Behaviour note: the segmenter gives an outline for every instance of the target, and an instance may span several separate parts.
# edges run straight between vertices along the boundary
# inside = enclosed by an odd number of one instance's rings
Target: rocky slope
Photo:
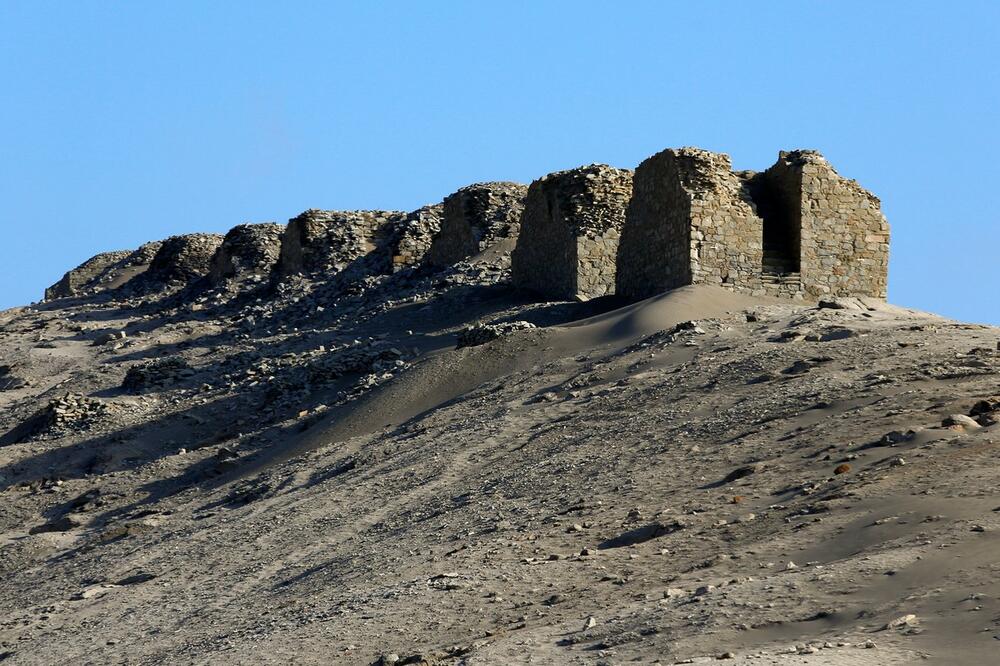
[[[586,303],[537,302],[509,285],[509,245],[445,268],[359,264],[355,253],[337,265],[340,272],[266,274],[279,260],[276,227],[263,225],[221,236],[181,236],[137,253],[116,253],[87,266],[85,279],[65,279],[63,298],[0,313],[0,662],[14,664],[417,664],[511,664],[731,663],[820,664],[990,663],[1000,635],[995,555],[1000,533],[998,448],[1000,331],[870,301],[842,300],[814,305],[737,295],[712,286],[687,287],[626,307],[609,297]]]

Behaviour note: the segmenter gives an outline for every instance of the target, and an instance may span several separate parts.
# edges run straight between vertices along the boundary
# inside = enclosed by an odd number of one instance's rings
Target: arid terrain
[[[344,285],[313,278],[117,290],[52,300],[0,313],[0,660],[8,664],[601,664],[650,663],[821,664],[995,663],[1000,646],[1000,464],[999,331],[859,298],[813,304],[751,297],[708,286],[689,286],[628,306],[610,297],[584,302],[541,302],[508,286],[509,260],[487,252],[445,270],[408,270]]]

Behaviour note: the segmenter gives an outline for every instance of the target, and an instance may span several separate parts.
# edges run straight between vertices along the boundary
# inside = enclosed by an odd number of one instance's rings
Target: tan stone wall
[[[554,173],[532,183],[529,189],[517,244],[512,256],[512,274],[515,285],[555,299],[587,299],[614,293],[617,247],[626,207],[632,191],[632,171],[597,164]]]
[[[778,163],[763,173],[732,173],[729,156],[692,148],[668,149],[644,161],[636,170],[633,193],[619,246],[616,291],[627,299],[636,300],[691,283],[717,284],[738,291],[758,295],[816,299],[825,295],[886,297],[889,227],[879,210],[879,200],[856,183],[839,176],[820,154],[812,151],[781,152]],[[764,251],[765,228],[773,246]]]
[[[784,174],[782,180],[796,187],[801,210],[801,281],[807,296],[813,298],[828,296],[865,296],[886,299],[890,227],[881,212],[879,199],[852,180],[841,177],[819,153],[812,151],[782,152],[777,163],[767,171]]]
[[[527,186],[510,182],[490,182],[470,185],[461,189],[444,199],[439,231],[426,254],[426,262],[439,267],[448,266],[483,251],[503,238],[517,239]]]
[[[760,273],[762,245],[762,226],[745,189],[743,179],[732,171],[729,156],[693,148],[666,149],[644,161],[636,170],[633,196],[629,206],[618,254],[617,293],[631,300],[638,300],[690,283],[718,284],[743,291],[761,291]]]

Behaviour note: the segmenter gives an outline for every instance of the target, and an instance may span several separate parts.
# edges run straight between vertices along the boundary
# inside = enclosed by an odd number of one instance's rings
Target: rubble
[[[535,325],[526,321],[516,321],[494,324],[477,324],[463,329],[459,332],[456,343],[456,348],[470,347],[484,344],[496,339],[506,336],[518,331],[536,329]]]

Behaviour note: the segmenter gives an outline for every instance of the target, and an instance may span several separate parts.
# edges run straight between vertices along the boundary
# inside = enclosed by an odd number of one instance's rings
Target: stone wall
[[[807,297],[814,299],[826,296],[867,296],[886,299],[889,250],[889,225],[881,212],[879,199],[856,182],[840,176],[817,151],[798,150],[780,153],[777,163],[760,175],[774,196],[791,208],[792,224],[799,225],[797,236],[802,289]]]
[[[443,204],[438,204],[423,207],[409,214],[400,224],[392,246],[392,266],[393,272],[420,265],[429,251],[441,228],[441,219],[443,215]]]
[[[642,162],[635,172],[633,197],[628,209],[618,255],[617,293],[632,301],[695,282],[750,287],[758,286],[761,262],[761,223],[744,188],[744,180],[732,171],[729,156],[695,148],[666,149]]]
[[[518,241],[512,256],[512,272],[515,285],[554,299],[589,299],[613,293],[615,285],[616,255],[626,207],[632,192],[632,171],[595,164],[571,170],[553,173],[532,183],[528,190]]]
[[[283,275],[298,273],[310,274],[321,273],[333,274],[342,271],[352,262],[370,253],[378,247],[384,246],[393,229],[407,217],[406,213],[395,211],[327,211],[311,209],[290,220],[282,237],[278,270]]]
[[[209,274],[210,281],[217,285],[227,279],[255,275],[263,276],[269,274],[279,258],[283,226],[275,223],[240,224],[227,232],[222,243],[213,257]]]
[[[444,199],[439,233],[435,237],[426,257],[429,264],[440,267],[448,266],[483,251],[503,239],[517,239],[527,186],[510,182],[489,182],[474,184],[463,188]]]
[[[45,300],[70,296],[86,296],[116,289],[146,272],[165,241],[155,241],[144,244],[134,251],[121,251],[105,253],[96,256],[69,272],[57,283],[45,291]]]
[[[836,172],[818,152],[805,150],[782,152],[774,165],[762,172],[733,172],[729,156],[693,148],[667,149],[643,161],[634,173],[599,164],[553,173],[526,186],[507,182],[479,183],[462,188],[438,204],[411,211],[326,211],[311,209],[292,219],[284,230],[277,224],[239,225],[223,237],[211,233],[176,236],[129,252],[101,253],[68,272],[45,292],[45,299],[94,294],[128,285],[141,293],[186,284],[207,275],[215,285],[235,276],[274,273],[278,280],[295,273],[352,284],[357,280],[427,266],[448,267],[478,254],[476,266],[461,269],[488,270],[494,283],[507,280],[552,299],[587,299],[615,293],[634,301],[691,283],[712,284],[751,294],[815,300],[827,296],[886,297],[889,232],[878,198]]]
[[[209,273],[213,257],[223,241],[223,236],[218,234],[189,234],[170,237],[163,241],[150,263],[148,269],[138,277],[147,287],[187,284]]]
[[[840,177],[816,151],[782,152],[777,164],[762,173],[732,171],[729,156],[693,148],[668,149],[644,161],[636,170],[633,196],[622,233],[618,256],[617,293],[634,301],[688,284],[715,284],[748,294],[815,299],[825,295],[885,297],[888,250],[888,226],[878,208],[878,200],[855,183]]]

